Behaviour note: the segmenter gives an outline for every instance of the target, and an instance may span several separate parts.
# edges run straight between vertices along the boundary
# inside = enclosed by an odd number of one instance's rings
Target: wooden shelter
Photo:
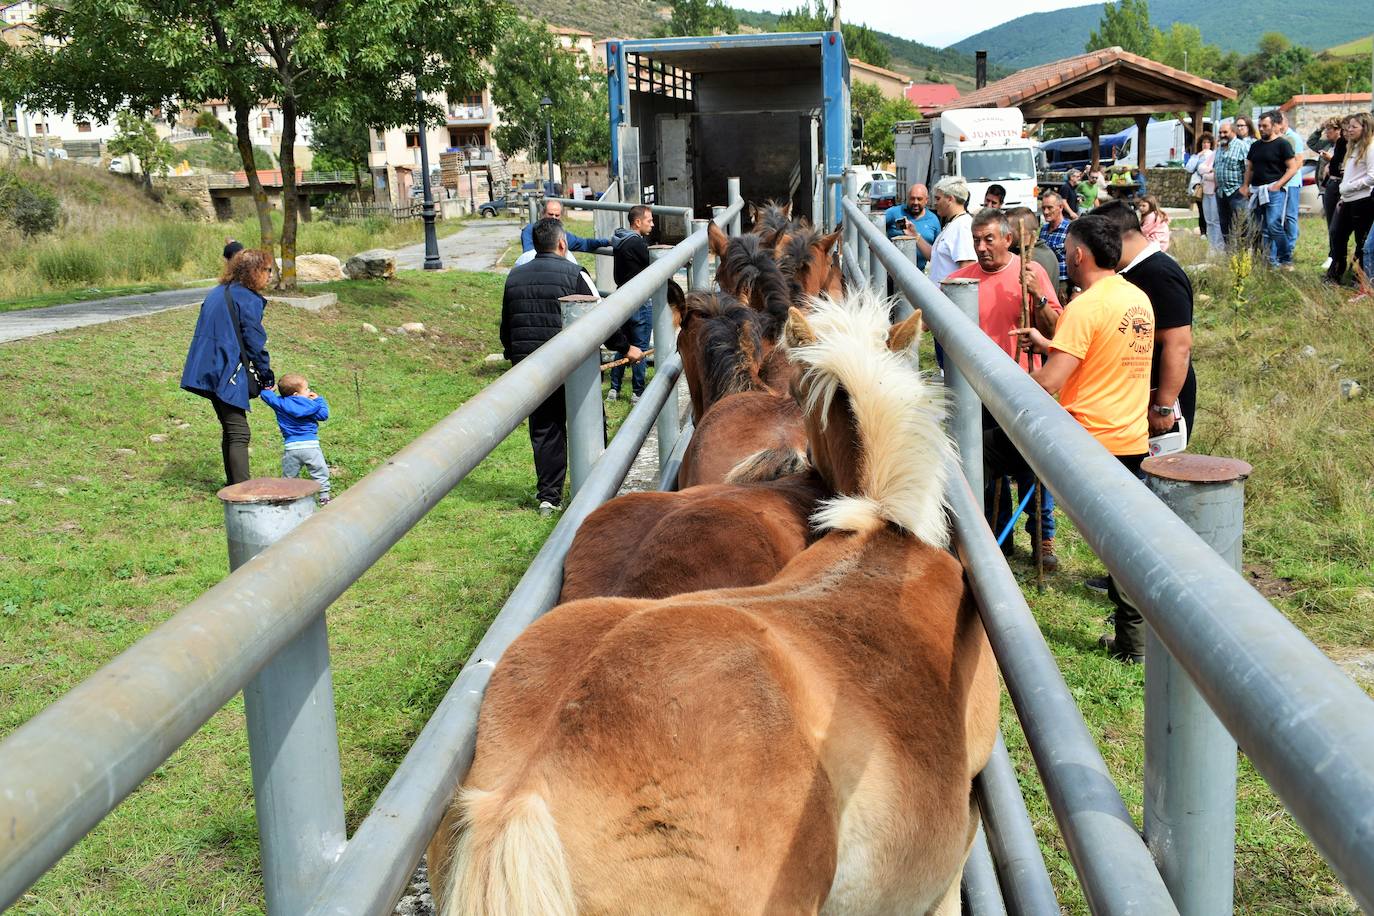
[[[1139,168],[1144,168],[1146,156],[1145,129],[1151,115],[1162,112],[1189,112],[1195,131],[1203,123],[1208,105],[1216,99],[1236,99],[1237,93],[1233,89],[1123,50],[1117,46],[1025,69],[964,96],[944,108],[1019,107],[1030,126],[1051,122],[1086,122],[1090,127],[1092,168],[1099,168],[1101,126],[1105,118],[1133,117],[1140,137],[1136,144]]]

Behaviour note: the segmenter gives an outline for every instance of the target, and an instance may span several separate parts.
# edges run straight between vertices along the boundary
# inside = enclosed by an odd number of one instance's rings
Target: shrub
[[[96,283],[103,280],[108,274],[108,262],[101,247],[78,239],[70,239],[52,243],[37,252],[35,262],[39,275],[48,283],[54,286],[71,286]]]
[[[49,232],[57,227],[60,211],[57,197],[45,188],[28,184],[12,174],[4,174],[0,179],[0,216],[12,223],[26,235],[31,236]]]

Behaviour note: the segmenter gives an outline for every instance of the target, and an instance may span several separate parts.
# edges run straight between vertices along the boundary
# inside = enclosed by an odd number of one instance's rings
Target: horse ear
[[[791,218],[793,206],[793,203],[790,199],[780,210],[785,218],[790,220]]]
[[[686,310],[686,297],[681,287],[674,281],[669,280],[667,295],[668,303],[674,315],[677,325],[681,328]]]
[[[890,328],[888,338],[888,346],[890,351],[900,353],[919,344],[920,334],[922,323],[922,314],[921,310],[916,310],[911,316]]]
[[[718,257],[723,257],[728,245],[728,237],[724,231],[716,224],[713,219],[708,222],[708,242],[710,251]]]
[[[759,214],[759,208],[752,202],[746,202],[746,207],[747,219],[751,226],[757,222]]]
[[[813,329],[801,311],[794,307],[790,307],[783,334],[784,341],[789,348],[806,346],[817,342],[817,337]]]
[[[830,234],[821,237],[818,241],[825,253],[828,255],[837,243],[842,234],[842,230],[838,228]]]

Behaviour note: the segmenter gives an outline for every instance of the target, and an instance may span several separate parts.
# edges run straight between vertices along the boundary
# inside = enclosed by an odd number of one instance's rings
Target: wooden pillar
[[[1091,162],[1090,171],[1097,171],[1101,168],[1100,153],[1100,140],[1102,123],[1102,119],[1098,118],[1090,121]]]
[[[1190,152],[1198,149],[1199,143],[1199,139],[1206,130],[1204,123],[1206,115],[1206,108],[1200,105],[1192,114],[1194,128],[1193,126],[1192,144],[1190,148]],[[1187,156],[1182,157],[1186,160]]]
[[[1146,167],[1147,151],[1147,128],[1149,120],[1149,115],[1136,115],[1135,120],[1137,131],[1136,145],[1137,151],[1137,167],[1143,175]]]

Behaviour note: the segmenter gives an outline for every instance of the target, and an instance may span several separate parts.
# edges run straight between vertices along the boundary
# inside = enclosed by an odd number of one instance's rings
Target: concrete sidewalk
[[[520,231],[523,224],[517,221],[501,219],[485,219],[471,223],[456,233],[438,240],[440,254],[444,268],[468,271],[491,271],[496,269],[496,264],[508,247],[515,246],[518,252]],[[420,243],[395,250],[397,270],[421,270],[424,264],[424,244]]]
[[[205,297],[209,287],[196,287],[58,305],[48,307],[0,313],[0,343],[86,326],[121,320],[199,304]]]

